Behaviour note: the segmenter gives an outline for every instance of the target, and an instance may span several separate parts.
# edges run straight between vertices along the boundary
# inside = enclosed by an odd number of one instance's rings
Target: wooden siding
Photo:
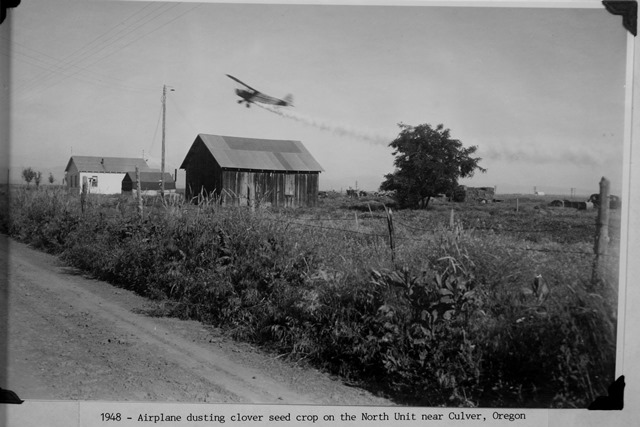
[[[206,196],[220,196],[222,189],[222,171],[221,169],[211,154],[201,141],[197,141],[192,147],[189,153],[188,164],[185,169],[186,170],[185,179],[185,194],[189,200],[202,194]]]
[[[282,207],[316,206],[318,198],[319,172],[273,171],[222,169],[208,149],[200,140],[196,140],[183,164],[186,171],[186,195],[188,200],[196,198],[201,194],[208,196],[219,197],[222,203],[244,206],[255,205],[268,205]]]
[[[279,207],[316,206],[318,190],[319,173],[303,173],[266,171],[262,172],[254,171],[224,170],[222,174],[222,198],[224,203],[244,206],[251,205],[269,205]]]

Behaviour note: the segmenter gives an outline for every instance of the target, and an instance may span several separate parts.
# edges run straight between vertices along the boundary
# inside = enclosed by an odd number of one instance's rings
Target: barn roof
[[[67,173],[73,161],[78,171],[83,172],[110,173],[125,173],[133,170],[134,172],[136,165],[140,171],[147,171],[150,169],[145,160],[141,158],[102,157],[92,156],[72,156],[69,161],[65,169]]]
[[[207,148],[222,168],[258,170],[313,172],[320,172],[324,170],[300,141],[260,139],[239,137],[199,134],[194,142],[194,146],[200,140]],[[180,166],[183,170],[187,165],[191,154],[191,149]]]

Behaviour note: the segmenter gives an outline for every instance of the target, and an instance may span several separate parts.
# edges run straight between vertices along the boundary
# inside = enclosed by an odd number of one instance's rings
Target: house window
[[[98,185],[98,177],[96,176],[92,176],[91,181],[91,186],[93,187],[97,187]]]

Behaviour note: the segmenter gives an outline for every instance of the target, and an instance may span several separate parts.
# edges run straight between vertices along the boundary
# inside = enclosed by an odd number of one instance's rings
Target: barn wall
[[[202,193],[219,197],[223,203],[245,206],[252,204],[257,205],[269,205],[281,207],[316,206],[318,197],[319,177],[319,172],[305,173],[281,171],[233,170],[221,168],[208,149],[201,141],[197,140],[190,150],[187,158],[183,164],[186,170],[185,191],[188,200],[192,199]]]
[[[222,188],[223,202],[231,204],[245,206],[253,204],[258,205],[268,205],[280,207],[316,206],[318,190],[319,173],[304,173],[264,171],[265,172],[251,171],[225,170],[222,173],[223,190]]]
[[[188,199],[199,196],[202,193],[208,196],[213,195],[220,195],[222,188],[222,171],[217,163],[213,158],[211,154],[201,141],[197,141],[190,151],[189,163],[186,168],[185,181],[185,193]]]

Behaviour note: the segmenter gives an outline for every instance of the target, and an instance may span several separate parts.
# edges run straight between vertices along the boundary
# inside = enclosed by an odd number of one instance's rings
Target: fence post
[[[143,218],[143,203],[141,191],[141,187],[139,170],[137,166],[135,167],[136,189],[136,194],[138,205],[138,214],[141,221]]]
[[[387,219],[389,234],[389,242],[391,250],[392,260],[392,262],[395,262],[395,253],[394,232],[393,221],[392,212],[391,208],[388,208],[387,213]]]
[[[519,210],[519,198],[516,198],[516,212],[520,211]]]
[[[598,215],[596,221],[596,232],[594,248],[595,257],[592,275],[592,283],[594,286],[603,278],[603,267],[606,262],[606,256],[608,251],[609,235],[609,205],[610,181],[603,176],[600,182],[599,202]]]
[[[452,231],[453,229],[455,224],[454,215],[454,209],[451,209],[450,216],[449,226]]]
[[[356,230],[359,230],[359,225],[357,212],[354,213],[355,217],[355,220]]]
[[[85,212],[85,208],[86,200],[88,189],[88,180],[86,176],[83,176],[82,182],[81,203],[81,212],[83,213]]]

